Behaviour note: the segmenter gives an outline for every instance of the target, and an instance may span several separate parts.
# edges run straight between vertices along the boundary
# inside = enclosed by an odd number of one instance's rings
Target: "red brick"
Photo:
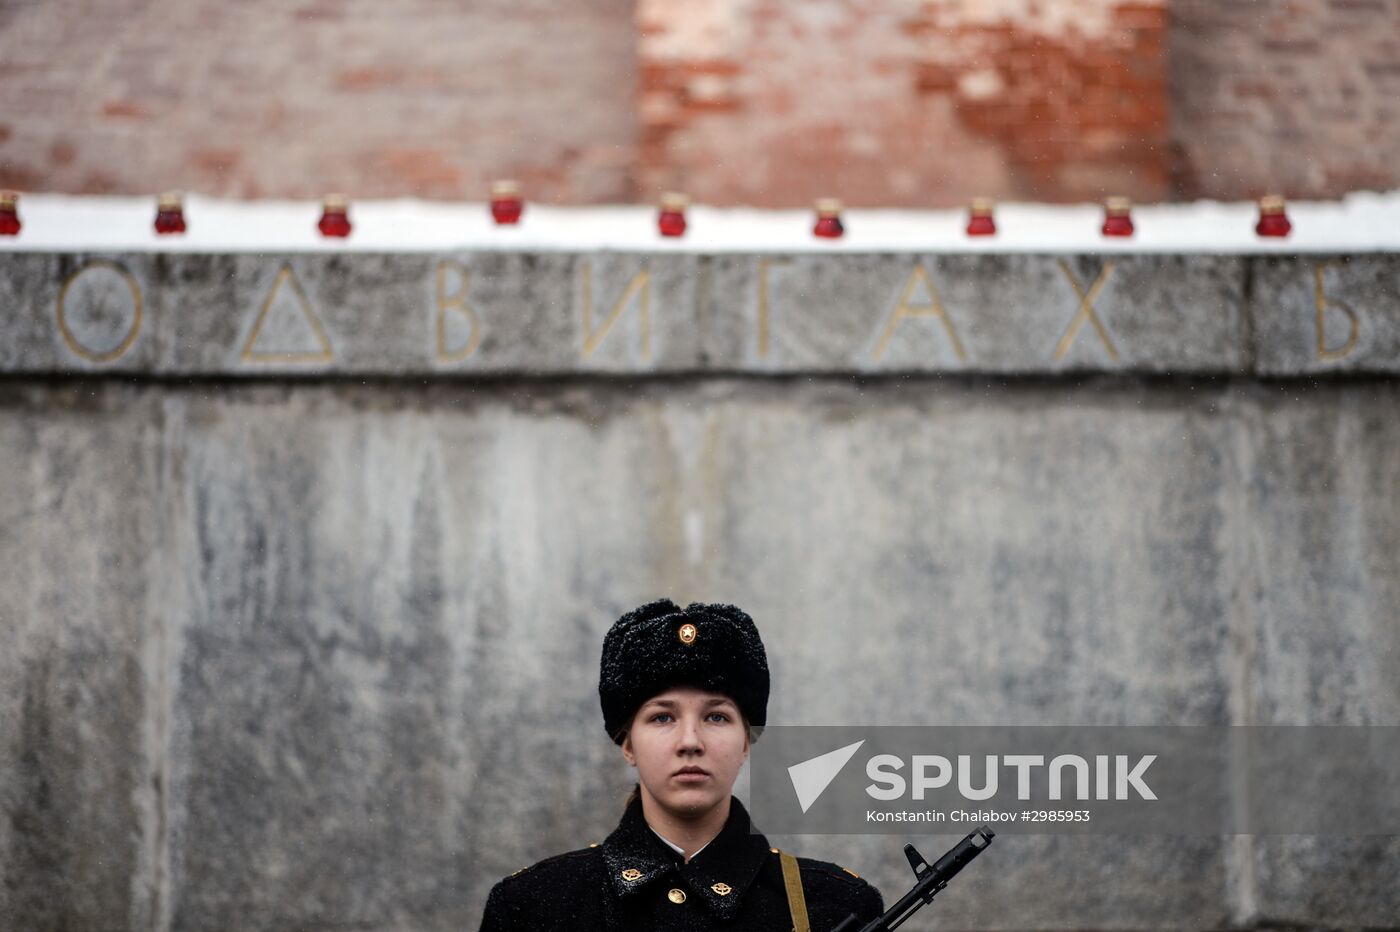
[[[348,91],[375,90],[394,86],[403,82],[404,76],[402,69],[382,67],[366,67],[337,71],[334,80],[334,86],[337,90]]]
[[[109,117],[146,119],[151,115],[147,108],[135,101],[123,100],[111,100],[104,103],[102,111],[103,115]]]
[[[192,166],[197,169],[217,174],[222,174],[230,171],[237,167],[243,157],[243,153],[240,149],[222,148],[202,148],[191,151],[189,159]]]
[[[77,151],[73,145],[60,139],[51,145],[48,152],[49,164],[63,166],[72,164],[77,158]]]

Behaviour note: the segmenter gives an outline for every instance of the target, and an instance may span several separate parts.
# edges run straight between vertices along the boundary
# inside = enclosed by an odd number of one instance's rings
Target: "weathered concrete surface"
[[[843,689],[774,699],[788,722],[808,717],[833,724],[998,723],[1209,724],[1229,721],[1227,641],[1231,537],[1227,521],[1233,480],[1230,400],[1217,389],[1160,392],[1129,385],[1111,394],[986,383],[945,385],[883,381],[854,388],[839,383],[804,387],[797,405],[790,385],[750,391],[713,428],[720,528],[709,585],[729,589],[764,617],[822,618],[821,636],[784,643],[773,663],[819,680],[841,682]],[[891,706],[887,677],[851,676],[850,663],[862,672],[880,669],[909,686],[911,707]],[[1140,676],[1146,656],[1175,672],[1168,683]]]
[[[1400,408],[1400,388],[1391,382],[1343,384],[1328,392],[1301,390],[1293,382],[1258,388],[1250,422],[1249,510],[1253,517],[1249,544],[1255,581],[1250,623],[1255,632],[1250,699],[1254,718],[1265,724],[1387,724],[1400,721],[1400,649],[1393,610],[1400,601],[1400,439],[1396,415]]]
[[[1400,636],[1396,624],[1400,595],[1400,434],[1396,427],[1400,390],[1388,383],[1339,387],[1331,392],[1298,392],[1292,384],[1261,391],[1251,424],[1249,501],[1252,597],[1244,609],[1250,630],[1249,695],[1251,720],[1269,724],[1363,725],[1400,723]],[[1375,867],[1384,864],[1393,878],[1400,869],[1400,838],[1381,836],[1346,838],[1263,835],[1256,839],[1259,909],[1281,922],[1360,928],[1394,927],[1400,914],[1400,888]]]
[[[1112,393],[987,384],[919,387],[883,381],[854,390],[846,385],[806,388],[796,409],[790,388],[747,393],[744,409],[723,417],[713,441],[720,513],[711,582],[761,617],[783,625],[772,653],[776,688],[770,720],[789,723],[1202,724],[1230,722],[1233,446],[1234,403],[1217,389],[1158,392],[1128,385]],[[1234,910],[1229,847],[1219,839],[1003,837],[988,861],[959,879],[919,928],[1201,928],[1227,925]],[[909,868],[895,839],[876,835],[822,839],[792,837],[778,842],[855,867],[893,897],[908,887]],[[914,839],[928,857],[960,837]]]
[[[166,617],[157,569],[162,561],[161,401],[157,394],[68,388],[51,390],[0,385],[0,755],[0,927],[7,929],[153,929],[160,883],[160,731],[161,633]]]
[[[173,532],[192,562],[187,616],[172,712],[180,752],[172,782],[172,928],[473,928],[490,884],[536,856],[535,844],[581,843],[600,832],[599,803],[621,784],[602,767],[610,749],[595,711],[597,654],[613,589],[647,591],[661,561],[647,554],[667,533],[672,496],[644,491],[665,473],[663,424],[609,414],[585,396],[512,403],[503,396],[456,392],[415,399],[261,390],[228,398],[188,398],[178,443],[185,470],[182,508]]]
[[[301,376],[336,374],[519,375],[594,373],[793,372],[1062,374],[1069,372],[1291,375],[1400,372],[1400,257],[1390,254],[1303,258],[1193,255],[957,255],[916,253],[727,255],[611,252],[319,253],[205,255],[194,253],[65,254],[0,252],[0,373],[140,372],[164,375]]]
[[[603,632],[620,611],[652,597],[738,601],[759,619],[773,662],[772,722],[1207,723],[1251,721],[1395,722],[1400,483],[1400,389],[1388,382],[845,380],[676,379],[370,384],[0,383],[3,638],[0,716],[0,902],[19,928],[472,929],[489,885],[520,865],[603,837],[615,822],[632,774],[604,735],[596,708],[596,659]],[[936,905],[937,926],[1025,929],[1215,927],[1275,920],[1342,927],[1383,926],[1394,913],[1394,846],[1359,840],[1011,837],[998,840],[996,868],[971,873]],[[777,843],[852,865],[890,894],[907,885],[899,849],[876,838],[782,838]]]

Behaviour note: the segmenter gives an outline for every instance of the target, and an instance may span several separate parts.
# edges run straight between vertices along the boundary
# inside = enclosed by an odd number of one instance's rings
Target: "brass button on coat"
[[[684,891],[678,888],[672,888],[668,893],[668,897],[670,901],[676,904],[680,904],[684,903],[686,899],[686,895]]]

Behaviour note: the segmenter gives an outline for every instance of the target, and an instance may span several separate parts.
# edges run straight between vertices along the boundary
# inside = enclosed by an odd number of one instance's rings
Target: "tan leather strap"
[[[793,932],[810,932],[810,928],[801,881],[799,865],[795,857],[787,852],[780,852],[780,858],[788,901],[793,923]]]

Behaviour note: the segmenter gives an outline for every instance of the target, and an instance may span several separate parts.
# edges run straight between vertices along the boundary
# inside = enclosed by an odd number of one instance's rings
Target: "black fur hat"
[[[615,743],[622,744],[622,733],[639,707],[648,699],[675,686],[692,686],[730,696],[754,727],[764,726],[770,682],[764,646],[751,616],[733,605],[692,602],[684,610],[665,597],[645,604],[622,615],[605,634],[600,665],[599,693],[606,730]]]

